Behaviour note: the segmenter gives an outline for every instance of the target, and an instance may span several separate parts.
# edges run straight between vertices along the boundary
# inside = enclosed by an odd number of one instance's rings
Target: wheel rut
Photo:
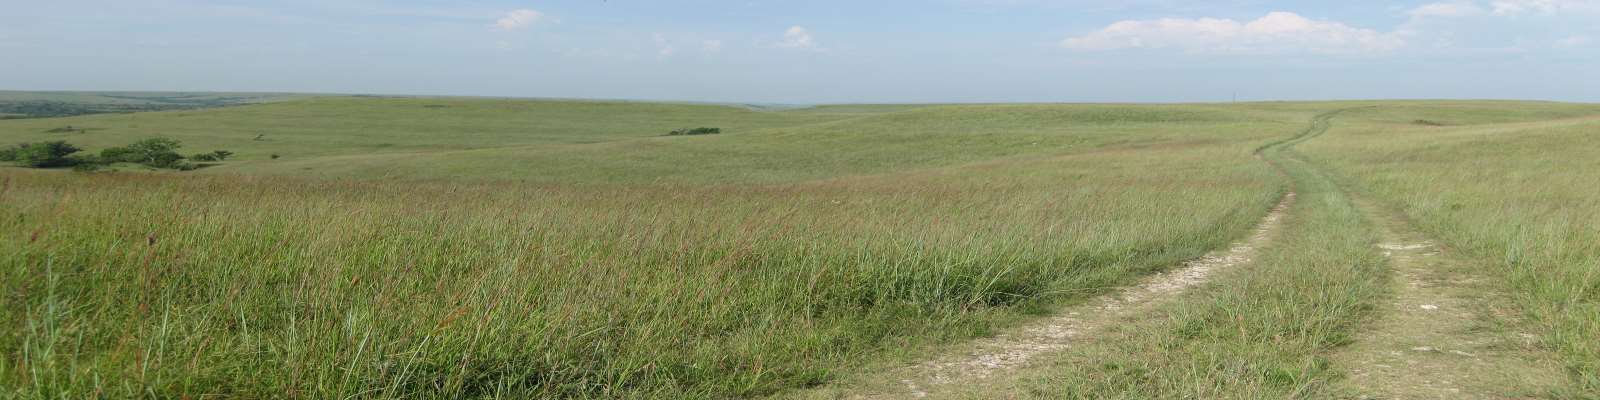
[[[922,398],[955,388],[994,379],[1028,367],[1041,356],[1066,350],[1080,341],[1095,337],[1095,333],[1129,316],[1149,309],[1165,300],[1208,281],[1217,271],[1248,263],[1262,246],[1270,240],[1279,229],[1296,196],[1290,192],[1259,222],[1251,236],[1228,247],[1186,262],[1174,269],[1143,278],[1135,285],[1062,310],[1055,314],[1011,329],[992,337],[975,340],[927,360],[888,371],[867,380],[884,383],[849,394],[811,394],[799,397],[864,399]]]
[[[1347,190],[1342,190],[1370,222],[1374,223],[1382,240],[1374,245],[1388,258],[1393,272],[1392,295],[1354,342],[1329,354],[1336,367],[1348,373],[1333,386],[1333,396],[1362,399],[1493,399],[1546,397],[1561,384],[1562,370],[1535,346],[1537,338],[1520,330],[1503,291],[1471,268],[1473,264],[1452,255],[1449,249],[1414,229],[1403,217]],[[1207,282],[1216,271],[1249,263],[1278,230],[1296,196],[1292,191],[1259,223],[1253,235],[1229,247],[1185,263],[1173,270],[1143,278],[1137,285],[1108,294],[988,338],[976,340],[917,363],[869,375],[866,385],[799,397],[862,399],[918,398],[971,392],[1032,366],[1035,360],[1092,340],[1110,325],[1145,312],[1185,291]],[[1317,138],[1331,129],[1333,117],[1355,108],[1332,111],[1315,116],[1306,132],[1257,149],[1257,157],[1282,171],[1285,158],[1322,176],[1330,173],[1291,151],[1294,146]]]
[[[1537,337],[1521,331],[1503,288],[1494,286],[1471,262],[1454,256],[1450,249],[1415,229],[1403,215],[1362,197],[1347,188],[1341,190],[1376,229],[1381,242],[1374,244],[1388,260],[1393,276],[1390,296],[1367,328],[1359,332],[1352,344],[1335,352],[1330,358],[1348,375],[1336,385],[1336,395],[1356,399],[1503,399],[1544,398],[1561,384],[1562,372],[1549,355],[1536,348]],[[1325,134],[1332,126],[1331,120],[1345,108],[1314,117],[1312,132],[1284,142],[1278,149],[1286,150]],[[1322,175],[1333,175],[1328,170],[1293,153],[1300,164]]]
[[[1361,399],[1495,399],[1542,398],[1561,385],[1562,371],[1535,347],[1537,336],[1516,330],[1514,314],[1500,289],[1488,284],[1488,279],[1473,271],[1470,262],[1455,257],[1449,249],[1412,228],[1404,218],[1358,197],[1355,202],[1378,228],[1383,241],[1376,245],[1389,260],[1395,276],[1391,285],[1394,296],[1380,310],[1378,319],[1351,345],[1335,355],[1334,360],[1349,371],[1342,391],[1345,397]]]
[[[846,383],[782,396],[786,398],[875,399],[924,398],[996,380],[1028,367],[1041,356],[1062,352],[1083,341],[1090,340],[1099,332],[1117,322],[1146,311],[1188,290],[1206,283],[1218,271],[1249,263],[1261,248],[1277,234],[1297,195],[1292,190],[1287,192],[1257,225],[1252,235],[1227,247],[1186,262],[1171,270],[1143,278],[1135,285],[1059,311],[1052,315],[1011,329],[992,337],[975,340],[920,362],[863,376]],[[1285,169],[1269,152],[1283,149],[1321,134],[1328,129],[1330,119],[1344,109],[1315,116],[1306,130],[1294,136],[1258,147],[1254,152],[1255,157],[1281,172]]]

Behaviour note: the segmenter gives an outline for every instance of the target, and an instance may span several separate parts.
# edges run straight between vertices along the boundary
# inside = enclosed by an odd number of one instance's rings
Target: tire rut
[[[1260,248],[1277,232],[1295,197],[1291,191],[1260,221],[1251,236],[1226,248],[1186,262],[1172,270],[1146,277],[1134,286],[1108,294],[988,338],[975,340],[939,357],[890,371],[874,380],[892,381],[898,384],[849,395],[827,397],[860,399],[923,398],[954,386],[982,382],[1030,365],[1039,356],[1066,350],[1076,342],[1094,337],[1094,333],[1132,314],[1150,309],[1154,305],[1208,281],[1219,270],[1248,263]]]
[[[1449,248],[1414,230],[1404,219],[1364,200],[1355,200],[1378,228],[1383,241],[1376,246],[1388,257],[1394,274],[1393,297],[1380,311],[1378,319],[1351,345],[1333,357],[1350,371],[1344,387],[1345,397],[1365,399],[1494,399],[1543,397],[1561,385],[1562,371],[1536,348],[1537,336],[1515,330],[1514,313],[1501,292],[1469,267],[1469,262],[1454,258]]]
[[[1143,278],[1135,285],[1062,310],[1053,315],[1011,329],[992,337],[975,340],[922,362],[866,376],[840,387],[828,387],[778,397],[789,398],[890,399],[930,397],[957,387],[968,387],[999,379],[1028,366],[1040,356],[1061,352],[1080,342],[1094,338],[1096,333],[1119,321],[1149,310],[1166,300],[1207,282],[1217,271],[1249,263],[1260,249],[1278,232],[1297,195],[1290,189],[1257,225],[1252,235],[1228,247],[1183,263],[1175,269]],[[1316,115],[1307,129],[1294,136],[1260,146],[1254,150],[1254,156],[1282,173],[1285,167],[1269,154],[1320,135],[1329,128],[1332,117],[1346,110],[1342,109]]]
[[[1370,201],[1344,187],[1342,191],[1377,229],[1381,242],[1374,245],[1385,255],[1393,272],[1392,295],[1355,342],[1331,355],[1334,362],[1349,373],[1337,386],[1339,396],[1357,399],[1516,399],[1545,397],[1560,384],[1561,370],[1536,348],[1537,336],[1516,330],[1517,322],[1501,288],[1494,287],[1466,261],[1453,257],[1449,248],[1419,232],[1402,215]],[[1323,135],[1332,127],[1332,118],[1347,109],[1325,113],[1313,119],[1313,132],[1284,142],[1278,149],[1285,150]],[[1322,175],[1331,175],[1328,170],[1297,155],[1302,164]]]

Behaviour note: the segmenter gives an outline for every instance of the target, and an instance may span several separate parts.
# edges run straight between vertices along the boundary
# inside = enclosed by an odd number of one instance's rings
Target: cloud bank
[[[1180,18],[1120,21],[1088,34],[1062,40],[1061,45],[1072,50],[1099,51],[1127,49],[1177,49],[1190,53],[1213,54],[1261,54],[1284,53],[1357,54],[1389,52],[1404,45],[1404,40],[1397,35],[1354,27],[1338,22],[1313,20],[1291,12],[1277,11],[1251,21],[1213,18],[1186,19]]]
[[[517,9],[510,12],[495,22],[494,26],[506,31],[525,29],[544,19],[544,15],[537,11],[529,9]]]
[[[783,41],[778,43],[778,47],[802,49],[817,49],[818,45],[809,30],[800,26],[794,26],[785,31]]]

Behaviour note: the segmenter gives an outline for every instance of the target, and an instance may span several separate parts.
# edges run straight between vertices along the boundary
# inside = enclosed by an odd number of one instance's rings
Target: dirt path
[[[1278,229],[1295,196],[1290,192],[1258,225],[1252,236],[1230,247],[1187,262],[1176,269],[1142,279],[1138,285],[1103,296],[1034,322],[1016,327],[994,337],[977,340],[930,360],[870,376],[841,388],[828,388],[795,396],[803,398],[845,398],[850,399],[921,398],[952,388],[976,385],[1029,366],[1037,356],[1065,350],[1076,341],[1096,337],[1095,332],[1123,318],[1207,281],[1215,271],[1247,263]]]
[[[1496,295],[1501,289],[1489,287],[1486,279],[1472,272],[1467,261],[1454,258],[1449,249],[1413,230],[1403,218],[1369,202],[1357,199],[1357,203],[1378,227],[1383,240],[1378,246],[1389,259],[1395,274],[1393,302],[1379,311],[1381,316],[1370,329],[1357,335],[1357,342],[1335,354],[1335,361],[1351,371],[1343,391],[1349,398],[1376,399],[1492,399],[1541,397],[1560,384],[1563,376],[1559,366],[1543,361],[1531,344],[1534,336],[1512,329],[1510,305]]]

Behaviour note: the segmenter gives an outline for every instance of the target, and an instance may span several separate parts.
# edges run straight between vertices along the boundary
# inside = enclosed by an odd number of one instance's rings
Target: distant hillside
[[[0,119],[65,117],[90,114],[180,110],[219,107],[233,105],[258,103],[308,97],[311,95],[275,93],[166,92],[56,92],[0,91]]]

